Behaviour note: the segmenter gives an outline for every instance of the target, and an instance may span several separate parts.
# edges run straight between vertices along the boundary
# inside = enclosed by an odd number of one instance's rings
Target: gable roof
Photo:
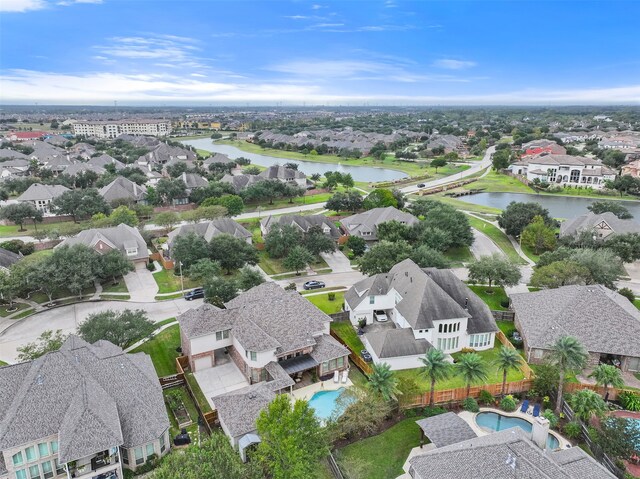
[[[348,234],[361,236],[365,233],[371,233],[366,235],[366,239],[377,240],[377,226],[382,223],[393,220],[410,225],[416,224],[419,220],[414,216],[409,213],[403,212],[391,206],[384,208],[376,208],[354,215],[348,217],[341,220],[341,224],[346,228]]]
[[[108,165],[111,164],[115,165],[116,171],[125,168],[125,166],[123,163],[107,154],[102,154],[99,156],[90,158],[87,163],[104,168]]]
[[[36,183],[34,183],[24,192],[17,198],[17,201],[27,201],[48,200],[52,200],[63,194],[65,192],[70,190],[66,187],[61,185],[47,185]]]
[[[107,171],[103,168],[90,163],[77,162],[68,166],[65,170],[65,174],[70,176],[74,176],[80,173],[87,171],[92,171],[99,175],[103,174]]]
[[[147,190],[145,186],[141,186],[126,178],[118,175],[113,181],[99,190],[99,194],[108,202],[112,202],[118,200],[124,200],[139,201],[144,199]]]
[[[214,155],[207,158],[203,161],[204,166],[208,166],[215,163],[226,164],[232,164],[230,163],[236,164],[235,160],[231,159],[226,155],[219,153],[215,153]]]
[[[444,447],[449,445],[476,438],[477,435],[465,420],[452,411],[416,421],[418,425],[433,444],[437,447]]]
[[[28,160],[29,156],[22,153],[18,151],[6,148],[2,148],[1,150],[0,148],[0,158],[4,158],[19,159]]]
[[[424,355],[432,346],[426,339],[416,339],[413,334],[411,328],[397,328],[395,329],[386,329],[381,331],[364,334],[366,339],[375,353],[379,359],[395,357]]]
[[[231,184],[235,191],[239,191],[247,187],[264,179],[257,175],[251,175],[245,174],[235,175],[225,174],[220,181]]]
[[[7,268],[14,264],[21,259],[22,259],[23,255],[12,252],[3,248],[0,248],[0,267]]]
[[[48,353],[36,360],[0,368],[0,446],[2,450],[32,442],[44,437],[57,434],[59,439],[61,462],[80,458],[105,449],[121,445],[128,448],[145,444],[155,440],[168,429],[169,425],[161,389],[150,357],[144,353],[126,354],[118,347],[106,341],[89,344],[75,336],[70,336],[59,351]]]
[[[611,212],[597,214],[589,212],[564,222],[560,226],[560,236],[571,236],[586,231],[591,231],[598,225],[604,221],[612,230],[613,234],[640,233],[640,224],[631,219],[621,219]]]
[[[74,237],[67,238],[55,247],[71,246],[75,244],[83,244],[93,248],[98,242],[102,242],[114,249],[121,251],[127,259],[134,260],[148,258],[148,251],[146,243],[137,229],[122,223],[115,227],[103,228],[99,228],[84,230]],[[134,255],[127,255],[125,249],[137,246],[137,253]]]
[[[192,233],[202,237],[208,242],[214,237],[220,234],[228,234],[238,238],[244,239],[252,237],[252,233],[231,218],[218,218],[218,219],[206,222],[182,225],[172,231],[168,235],[168,244],[170,249],[174,245],[177,238]]]
[[[209,184],[208,180],[200,175],[195,173],[191,173],[183,172],[180,177],[188,189],[192,189],[200,187],[205,187]]]
[[[431,450],[410,459],[410,475],[415,479],[512,479],[516,477],[543,479],[611,479],[615,477],[591,458],[579,448],[569,456],[562,453],[548,453],[537,447],[522,429],[515,427]],[[516,456],[517,476],[506,459]]]
[[[259,175],[261,178],[270,179],[288,180],[293,179],[302,179],[306,178],[306,175],[300,171],[278,165],[273,165],[263,170]]]
[[[262,382],[212,398],[213,403],[218,415],[220,421],[225,427],[231,437],[238,437],[256,430],[256,421],[261,411],[274,399],[276,395],[266,383]]]
[[[640,357],[640,313],[627,298],[601,285],[591,285],[585,286],[572,285],[559,288],[511,295],[511,304],[521,328],[521,332],[529,347],[547,350],[560,336],[569,335],[579,340],[588,351],[636,357]]]
[[[301,231],[306,233],[313,226],[329,227],[330,231],[330,236],[337,239],[341,234],[339,230],[330,219],[323,215],[287,215],[275,216],[269,215],[269,216],[261,220],[261,225],[267,232],[276,224],[297,226]]]

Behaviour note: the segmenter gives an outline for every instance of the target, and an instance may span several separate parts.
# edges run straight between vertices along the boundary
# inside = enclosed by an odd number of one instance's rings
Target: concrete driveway
[[[152,321],[157,322],[176,316],[192,308],[200,306],[204,300],[200,299],[187,302],[183,299],[172,300],[152,303],[145,303],[110,301],[90,302],[82,303],[46,310],[12,324],[0,334],[0,360],[11,363],[15,362],[17,354],[16,348],[27,343],[35,341],[46,330],[62,330],[65,334],[74,332],[79,324],[83,322],[89,314],[110,310],[139,309],[145,310]]]
[[[353,270],[350,261],[342,251],[337,250],[332,253],[321,253],[320,255],[325,261],[329,266],[332,269],[333,273],[350,272]]]
[[[132,301],[147,302],[153,302],[158,292],[158,286],[151,272],[145,268],[138,268],[132,272],[124,276],[125,283],[128,289]]]
[[[211,368],[204,369],[200,371],[195,372],[194,375],[203,393],[213,408],[213,406],[211,398],[221,395],[228,392],[240,389],[249,385],[249,383],[233,361],[229,361]]]

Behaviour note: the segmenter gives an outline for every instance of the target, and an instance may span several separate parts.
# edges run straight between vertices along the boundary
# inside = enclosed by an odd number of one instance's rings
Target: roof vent
[[[43,385],[44,379],[42,375],[40,373],[37,377],[36,382],[39,385]]]
[[[412,284],[412,279],[414,278],[410,277],[410,281]]]
[[[122,361],[120,364],[120,367],[123,371],[125,368],[124,364]]]
[[[464,308],[467,309],[468,309],[468,298],[465,298]]]

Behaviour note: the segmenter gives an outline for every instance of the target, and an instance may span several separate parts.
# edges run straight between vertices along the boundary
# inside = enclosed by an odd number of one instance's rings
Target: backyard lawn
[[[335,321],[331,323],[331,330],[335,332],[347,345],[353,351],[357,353],[366,348],[365,347],[356,332],[354,328],[349,321]]]
[[[420,417],[403,420],[379,435],[364,439],[337,450],[334,455],[342,471],[346,472],[349,479],[384,479],[395,478],[403,473],[402,467],[408,456],[410,450],[420,445],[420,430],[416,422]]]
[[[508,308],[502,306],[501,303],[503,300],[508,302],[508,298],[503,287],[492,287],[493,294],[487,293],[488,287],[483,285],[468,285],[468,287],[484,301],[488,305],[491,310],[507,310]]]
[[[152,339],[133,350],[132,353],[143,352],[149,354],[159,377],[171,375],[176,373],[175,358],[180,355],[175,349],[180,346],[180,334],[179,327],[177,324],[168,328],[161,332]]]
[[[344,292],[334,292],[335,298],[333,301],[330,301],[328,297],[328,293],[319,294],[305,297],[318,308],[327,314],[331,314],[336,313],[342,311],[342,307],[344,300]]]
[[[210,405],[200,387],[194,375],[190,372],[186,372],[185,377],[200,407],[204,413],[211,412],[212,410]]]
[[[192,399],[185,387],[175,387],[163,391],[163,394],[166,398],[168,391],[179,391],[183,403],[193,423],[186,428],[188,432],[193,440],[197,439],[198,421],[199,415]],[[166,404],[167,414],[170,420],[170,434],[172,438],[181,432],[178,426],[178,424],[170,408]]]
[[[174,270],[161,269],[163,270],[152,274],[159,288],[158,294],[171,293],[181,291],[182,286],[180,277],[174,274]],[[195,282],[189,279],[185,275],[184,280],[184,290],[200,286]]]
[[[476,352],[483,358],[488,367],[488,377],[487,384],[498,384],[502,382],[502,372],[493,366],[493,363],[497,357],[498,351],[502,345],[496,340],[496,346],[490,350]],[[420,375],[420,368],[411,369],[396,371],[396,376],[399,378],[403,377],[414,379],[422,391],[428,391],[430,387],[429,381]],[[444,381],[436,382],[436,390],[440,390],[460,388],[466,386],[465,381],[459,376],[455,375]],[[516,371],[511,370],[508,374],[507,381],[516,381],[524,379],[524,375],[520,370]],[[460,357],[461,353],[452,354],[454,359]],[[471,386],[479,386],[482,384],[478,383]]]

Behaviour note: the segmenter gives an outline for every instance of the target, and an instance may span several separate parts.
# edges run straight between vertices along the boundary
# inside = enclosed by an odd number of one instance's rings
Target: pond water
[[[551,216],[555,218],[572,218],[588,212],[587,207],[595,201],[608,199],[607,197],[595,198],[542,195],[532,194],[508,193],[479,193],[474,195],[464,196],[457,199],[468,203],[496,208],[502,210],[506,208],[510,202],[514,201],[519,202],[534,202],[538,203],[548,210]],[[631,213],[637,221],[640,221],[640,201],[623,201],[622,203]]]
[[[214,141],[207,138],[201,139],[185,140],[181,143],[211,152],[224,154],[233,159],[240,157],[244,157],[250,159],[252,164],[268,167],[277,164],[294,163],[299,165],[299,170],[303,172],[308,176],[317,173],[322,175],[327,171],[338,171],[342,173],[350,173],[355,181],[366,182],[391,181],[408,177],[406,173],[399,171],[386,168],[341,164],[322,163],[309,161],[281,158],[259,154],[246,152],[234,146],[218,144]]]

